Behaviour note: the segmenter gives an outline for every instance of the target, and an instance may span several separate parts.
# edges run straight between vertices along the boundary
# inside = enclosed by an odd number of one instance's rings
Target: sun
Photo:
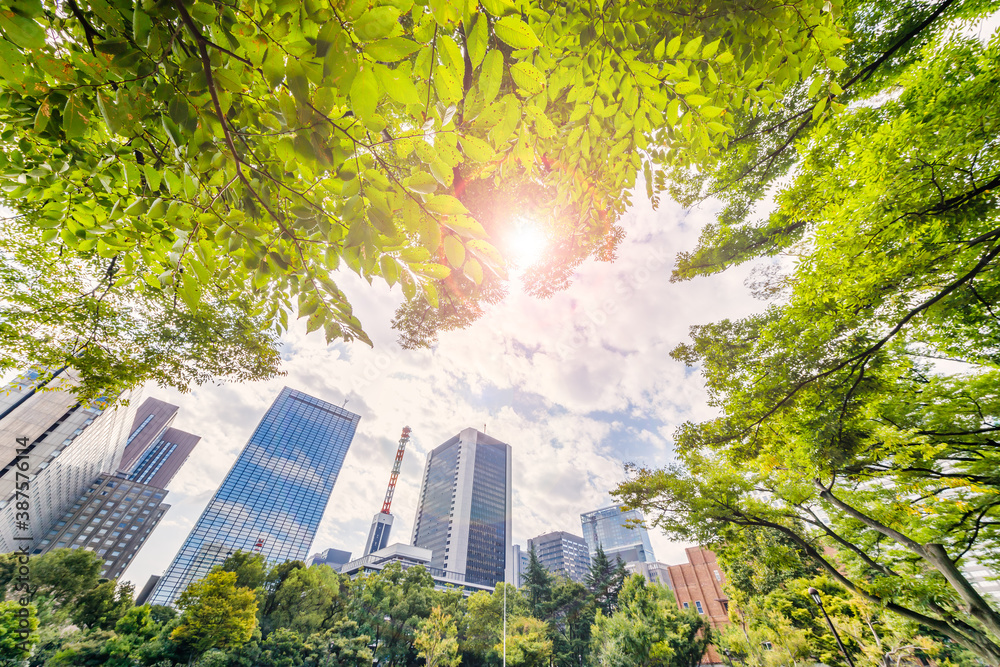
[[[511,262],[519,269],[525,269],[537,263],[543,256],[548,244],[548,240],[540,227],[532,221],[523,221],[513,229],[506,240],[506,244]]]

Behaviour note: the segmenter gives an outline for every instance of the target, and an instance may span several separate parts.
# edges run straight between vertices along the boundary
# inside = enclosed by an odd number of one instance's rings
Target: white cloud
[[[161,574],[282,385],[290,386],[359,413],[362,418],[311,551],[334,547],[361,553],[372,516],[380,509],[400,430],[405,424],[414,428],[393,502],[393,540],[408,541],[426,452],[467,426],[480,428],[513,446],[514,538],[516,543],[552,529],[581,533],[579,514],[612,503],[608,493],[624,477],[622,461],[635,460],[654,465],[669,461],[671,432],[685,420],[702,420],[712,415],[700,377],[669,357],[670,349],[687,339],[689,327],[727,317],[740,317],[760,309],[742,284],[750,268],[737,268],[718,276],[673,285],[668,281],[675,254],[694,247],[701,227],[715,214],[711,208],[686,212],[670,202],[655,211],[639,200],[623,223],[629,234],[613,264],[590,262],[581,267],[572,287],[543,301],[515,292],[468,330],[445,333],[434,350],[403,351],[388,324],[401,296],[398,290],[372,287],[347,274],[338,278],[374,341],[375,349],[359,344],[326,346],[318,334],[307,336],[297,327],[284,338],[285,377],[268,382],[202,387],[187,395],[151,387],[148,393],[181,406],[175,426],[204,437],[170,487],[172,508],[125,575],[140,588],[150,574]],[[683,547],[654,534],[652,539],[658,558],[670,562],[683,560]]]

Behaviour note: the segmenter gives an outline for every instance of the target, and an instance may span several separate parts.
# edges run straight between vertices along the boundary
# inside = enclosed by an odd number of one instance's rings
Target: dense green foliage
[[[727,205],[716,223],[705,229],[698,248],[681,256],[673,277],[682,281],[755,259],[764,270],[754,287],[770,304],[760,315],[693,328],[691,342],[677,347],[674,357],[701,370],[720,417],[701,424],[686,424],[677,431],[678,462],[660,470],[640,469],[618,492],[628,503],[649,509],[653,522],[677,537],[722,545],[757,543],[768,556],[759,560],[765,571],[737,574],[765,588],[792,550],[868,603],[969,649],[991,664],[1000,663],[1000,609],[973,586],[963,569],[979,561],[995,570],[1000,563],[1000,458],[995,434],[1000,431],[997,258],[1000,254],[1000,146],[995,139],[1000,122],[1000,37],[982,43],[958,29],[998,8],[996,3],[944,0],[936,4],[857,2],[845,4],[842,20],[852,40],[832,90],[851,104],[829,115],[813,98],[812,83],[790,91],[773,114],[738,113],[737,136],[713,166],[690,178],[674,172],[675,187],[690,201],[715,192]]]
[[[591,634],[601,592],[540,570],[532,602],[528,589],[499,584],[493,592],[481,591],[464,598],[458,589],[437,590],[428,572],[420,565],[403,570],[398,564],[353,580],[325,566],[306,567],[296,560],[270,567],[259,554],[237,552],[203,579],[190,585],[178,602],[180,615],[165,607],[131,607],[131,589],[102,579],[73,594],[56,588],[36,598],[40,625],[29,660],[30,667],[66,665],[178,667],[186,664],[202,667],[370,667],[376,659],[381,666],[498,667],[506,654],[507,664],[528,667],[577,667],[592,662],[606,640]],[[638,583],[631,586],[662,607],[650,622],[671,636],[672,651],[679,655],[702,655],[708,635],[690,623],[687,612],[666,613],[674,598]],[[41,569],[66,561],[69,550],[59,550],[31,559]],[[505,597],[507,618],[506,643],[503,622]],[[671,662],[670,666],[687,667],[688,662]]]
[[[609,616],[598,613],[593,633],[594,663],[603,667],[698,667],[708,645],[712,640],[712,630],[707,620],[692,609],[679,609],[672,593],[663,586],[647,584],[640,575],[632,575],[626,579],[620,594],[616,610]]]
[[[348,0],[336,3],[265,0],[132,2],[128,0],[13,1],[0,17],[0,201],[15,212],[0,232],[0,368],[72,364],[85,376],[83,391],[107,391],[151,379],[184,388],[213,376],[260,379],[277,372],[276,338],[296,315],[332,339],[368,339],[334,273],[338,268],[401,287],[407,301],[394,321],[407,345],[426,345],[437,331],[467,324],[506,290],[505,236],[527,216],[541,224],[553,250],[529,275],[528,290],[541,296],[568,285],[573,269],[587,257],[610,260],[625,231],[618,224],[640,172],[654,202],[663,186],[662,168],[684,168],[709,160],[737,134],[738,112],[775,113],[784,94],[810,82],[809,95],[823,103],[837,95],[832,73],[844,67],[840,1],[710,0],[695,7],[649,2],[557,2],[553,0]]]

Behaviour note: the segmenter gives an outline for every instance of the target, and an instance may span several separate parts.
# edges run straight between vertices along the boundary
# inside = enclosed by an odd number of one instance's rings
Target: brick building
[[[667,566],[670,584],[679,606],[686,608],[693,608],[699,613],[707,616],[713,630],[720,630],[729,623],[728,610],[728,597],[722,588],[724,576],[717,563],[715,553],[701,547],[691,547],[686,549],[687,563]],[[719,664],[726,664],[714,646],[710,646],[702,663]]]

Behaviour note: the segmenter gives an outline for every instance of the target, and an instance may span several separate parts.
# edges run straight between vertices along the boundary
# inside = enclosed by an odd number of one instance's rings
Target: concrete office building
[[[307,567],[314,565],[326,565],[339,572],[342,566],[351,561],[351,552],[331,548],[313,555],[305,562]]]
[[[131,481],[120,475],[103,475],[98,477],[87,491],[51,529],[35,550],[36,555],[60,548],[84,548],[98,554],[103,560],[101,577],[119,578],[170,506],[161,502],[167,492],[163,489]]]
[[[619,504],[586,513],[580,515],[584,539],[587,545],[591,559],[595,557],[599,545],[603,550],[611,562],[618,558],[625,562],[655,562],[655,558],[647,531],[641,523],[644,518],[639,510],[624,510]]]
[[[160,488],[165,488],[183,465],[201,438],[174,428],[168,428],[152,443],[126,472],[129,480]]]
[[[528,553],[533,547],[539,561],[549,572],[563,576],[582,584],[589,572],[591,562],[588,546],[583,538],[564,531],[556,531],[537,536],[528,540]]]
[[[235,551],[258,552],[272,563],[306,558],[361,416],[286,386],[268,410],[151,595],[150,603],[171,605],[190,583],[204,577],[210,570]]]
[[[39,554],[58,548],[83,548],[99,554],[103,559],[102,576],[115,579],[122,574],[170,506],[161,502],[167,493],[165,487],[180,468],[201,437],[167,427],[176,415],[178,407],[149,397],[138,407],[124,449],[123,460],[127,455],[133,462],[130,472],[120,471],[113,475],[106,473],[100,475],[62,518],[53,525],[33,552]]]
[[[411,543],[432,552],[430,567],[458,574],[467,583],[491,587],[502,581],[513,581],[514,568],[510,558],[511,544],[511,446],[468,427],[430,452],[424,469]]]
[[[453,588],[461,589],[464,596],[480,591],[493,592],[493,586],[468,582],[460,573],[441,570],[430,565],[433,555],[432,550],[400,543],[394,543],[380,550],[367,554],[344,565],[339,572],[352,577],[378,572],[391,563],[398,563],[404,571],[416,565],[422,565],[432,577],[438,590]]]
[[[144,400],[136,410],[132,425],[126,442],[119,469],[126,471],[131,470],[141,456],[149,450],[150,446],[154,444],[172,424],[179,410],[178,406],[150,397]]]
[[[673,584],[669,574],[670,565],[659,562],[633,562],[626,564],[626,570],[633,574],[638,574],[643,577],[649,582],[673,589]]]
[[[511,548],[511,578],[506,582],[514,585],[519,589],[523,584],[524,575],[526,575],[529,563],[529,554],[518,544],[513,544]]]
[[[138,391],[119,397],[130,401],[128,405],[110,398],[80,403],[71,391],[78,382],[72,369],[63,369],[55,375],[33,370],[24,373],[0,391],[0,488],[0,553],[24,547],[34,549],[55,522],[65,515],[100,473],[117,470],[138,400]],[[25,518],[17,502],[27,502],[30,507]],[[29,480],[27,494],[15,487]]]

